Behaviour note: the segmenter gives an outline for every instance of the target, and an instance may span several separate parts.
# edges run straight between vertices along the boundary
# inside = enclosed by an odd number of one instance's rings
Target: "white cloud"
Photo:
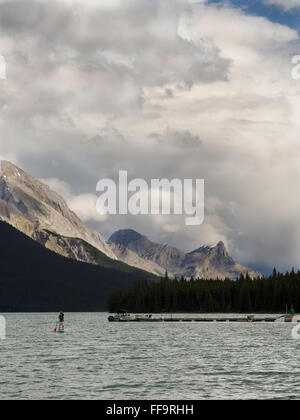
[[[96,204],[98,197],[92,194],[81,194],[83,195],[75,196],[68,200],[68,204],[71,209],[77,214],[79,218],[85,222],[95,221],[96,222],[102,222],[107,220],[108,216],[103,215],[103,216],[98,213],[96,208]]]
[[[180,224],[164,224],[163,226],[163,230],[166,232],[170,233],[179,232],[181,229],[182,228]]]
[[[268,5],[274,5],[279,7],[285,10],[286,11],[290,10],[294,8],[300,7],[300,0],[264,0],[264,3]]]
[[[48,179],[41,179],[41,181],[50,187],[50,189],[56,192],[60,195],[66,200],[72,198],[71,189],[69,184],[56,178],[52,178]]]
[[[41,181],[48,185],[51,189],[61,195],[66,201],[70,209],[75,212],[80,219],[84,222],[102,222],[107,220],[107,216],[102,216],[97,212],[96,208],[97,196],[93,194],[72,195],[71,190],[71,186],[67,183],[58,179],[52,178],[48,179],[42,179]]]

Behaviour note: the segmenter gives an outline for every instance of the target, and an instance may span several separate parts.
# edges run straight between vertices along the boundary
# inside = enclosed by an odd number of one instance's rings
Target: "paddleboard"
[[[56,329],[55,328],[54,333],[65,333],[65,330],[61,329]]]

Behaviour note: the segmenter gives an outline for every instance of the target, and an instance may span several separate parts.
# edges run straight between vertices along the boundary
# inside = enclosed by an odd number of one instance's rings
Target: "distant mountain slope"
[[[130,229],[120,230],[116,232],[109,238],[108,243],[111,244],[120,245],[128,249],[136,254],[145,261],[154,263],[155,267],[159,266],[161,272],[169,271],[171,274],[181,269],[185,254],[181,251],[173,247],[166,245],[162,245],[151,242],[148,238]]]
[[[156,279],[150,274],[133,268],[122,263],[112,260],[100,252],[95,258],[102,258],[101,267],[68,259],[48,250],[34,241],[5,222],[0,222],[0,311],[16,310],[21,311],[102,311],[107,309],[107,299],[110,292],[115,289],[129,286],[138,281]]]
[[[245,274],[248,273],[250,277],[257,277],[261,274],[250,268],[245,267],[234,261],[229,255],[223,242],[219,242],[215,247],[202,247],[190,253],[185,253],[171,246],[158,244],[152,242],[146,237],[132,230],[121,230],[114,233],[108,241],[113,247],[114,252],[118,255],[119,259],[123,259],[123,255],[126,255],[123,248],[127,249],[138,257],[135,264],[134,258],[131,254],[130,260],[132,264],[149,271],[149,263],[153,272],[162,272],[167,270],[169,274],[178,276],[204,278],[218,278],[222,279],[227,278],[234,279],[238,278],[241,273]],[[119,246],[122,252],[116,251]]]
[[[118,244],[111,243],[110,245],[114,253],[119,260],[131,266],[136,267],[154,274],[159,276],[163,276],[165,274],[165,270],[157,264],[152,261],[141,258],[138,254],[134,252],[122,245]]]
[[[38,237],[40,231],[47,230],[64,237],[75,238],[79,238],[90,244],[97,249],[112,258],[116,258],[110,248],[98,232],[90,230],[85,226],[75,213],[70,210],[62,197],[47,186],[8,161],[1,161],[0,182],[0,218],[8,222],[30,236],[35,239],[34,234]],[[55,249],[54,241],[47,246],[56,252],[60,252],[60,248]],[[30,233],[29,222],[33,224]]]

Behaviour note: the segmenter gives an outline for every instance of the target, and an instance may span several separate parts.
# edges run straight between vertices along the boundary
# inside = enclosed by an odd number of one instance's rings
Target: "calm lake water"
[[[107,313],[85,314],[66,314],[66,335],[53,333],[57,314],[7,314],[7,340],[0,340],[0,399],[193,399],[300,399],[300,341],[291,338],[292,324],[260,323],[256,324],[216,323],[160,323],[156,324],[138,323],[107,323]]]

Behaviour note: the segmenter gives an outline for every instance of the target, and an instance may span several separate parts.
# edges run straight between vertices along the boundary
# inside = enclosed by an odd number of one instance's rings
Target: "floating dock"
[[[126,316],[120,317],[111,316],[107,319],[111,322],[145,322],[149,323],[158,322],[198,322],[207,323],[220,322],[249,323],[258,323],[289,322],[300,322],[300,317],[298,316],[293,317],[289,315],[278,317],[264,317],[262,318],[253,316],[249,316],[244,318],[240,317],[222,317],[218,318],[210,317],[196,317],[192,318],[188,317],[164,317],[156,318],[139,316],[133,317]]]

